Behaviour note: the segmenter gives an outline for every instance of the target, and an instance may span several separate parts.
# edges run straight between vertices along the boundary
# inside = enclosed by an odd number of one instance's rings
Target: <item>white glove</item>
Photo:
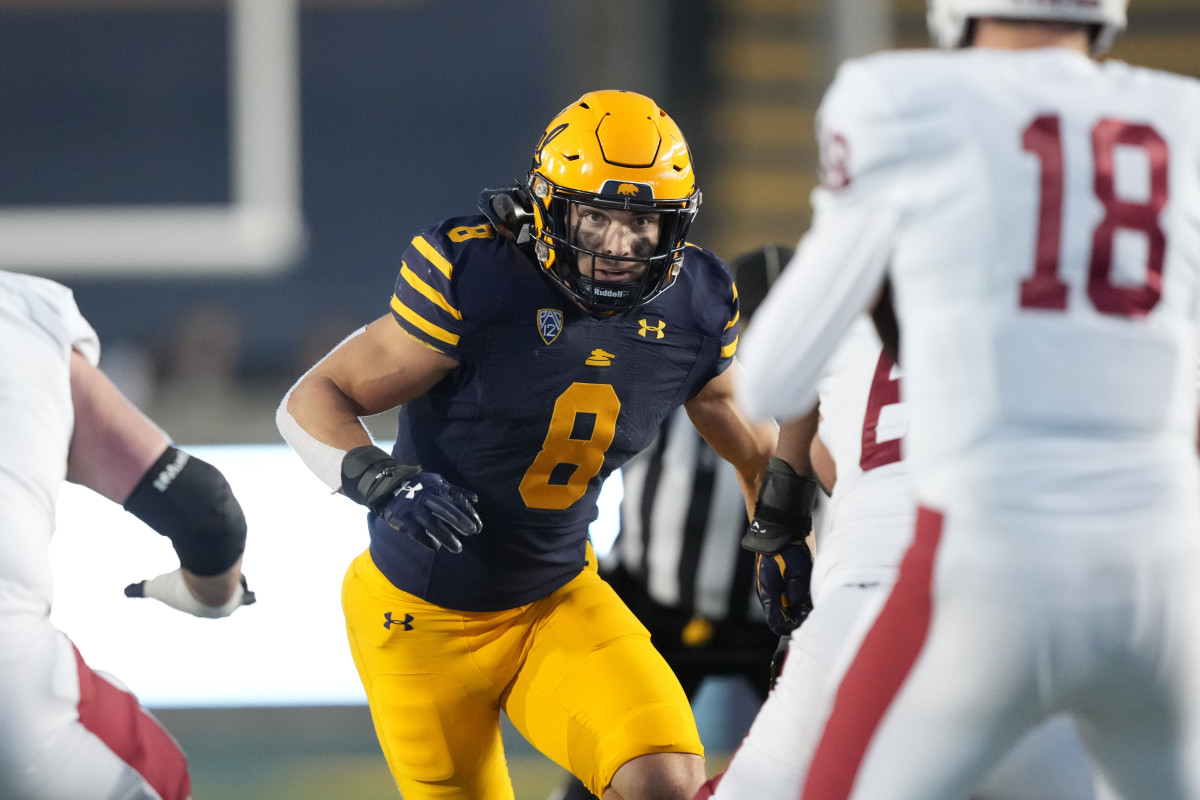
[[[200,603],[191,592],[184,579],[180,568],[151,579],[128,585],[125,589],[125,596],[130,597],[147,597],[156,599],[173,608],[203,618],[221,618],[231,615],[239,606],[253,604],[256,600],[254,592],[249,590],[244,575],[229,602],[220,606],[210,606]]]

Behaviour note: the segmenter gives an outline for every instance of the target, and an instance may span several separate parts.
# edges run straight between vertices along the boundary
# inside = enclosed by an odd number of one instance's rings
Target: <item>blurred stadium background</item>
[[[0,268],[44,274],[67,283],[104,342],[103,365],[128,395],[185,445],[238,445],[242,454],[278,452],[273,409],[294,378],[347,333],[385,312],[401,252],[419,227],[444,217],[473,213],[477,191],[521,177],[543,126],[560,108],[591,88],[627,88],[651,95],[679,121],[692,146],[705,199],[692,239],[727,258],[769,242],[793,244],[808,223],[808,193],[816,183],[813,119],[817,102],[841,59],[886,47],[924,47],[923,0],[504,0],[0,0]],[[352,683],[349,696],[314,680],[305,696],[308,657],[287,658],[302,632],[249,644],[223,649],[221,628],[196,634],[219,655],[212,664],[163,636],[178,620],[118,605],[97,612],[93,587],[80,592],[78,540],[102,557],[90,509],[63,522],[67,543],[59,548],[61,623],[98,667],[93,652],[122,638],[97,624],[132,633],[119,648],[145,672],[114,662],[113,670],[147,698],[192,756],[197,800],[321,800],[396,797],[341,644],[330,645]],[[1110,56],[1200,77],[1200,9],[1195,0],[1133,0],[1128,33]],[[279,556],[296,548],[268,506],[253,529],[246,571],[264,577],[262,620],[273,597],[294,620],[312,623],[310,612],[294,612],[307,592],[305,566]],[[697,700],[697,717],[715,769],[736,744],[755,711],[738,688],[714,682]],[[546,797],[562,774],[511,734],[509,753],[520,800]],[[294,688],[263,703],[204,686],[258,669]],[[361,549],[361,522],[355,515],[339,530],[313,531],[304,549],[341,570],[346,562],[322,549],[323,537]],[[320,501],[320,488],[300,477],[296,491]],[[337,636],[335,594],[322,623]],[[144,531],[119,554],[139,553],[149,539]],[[388,419],[376,419],[371,430],[388,439]],[[130,579],[144,566],[121,555]],[[148,686],[155,674],[172,690]],[[277,583],[291,570],[297,586]]]

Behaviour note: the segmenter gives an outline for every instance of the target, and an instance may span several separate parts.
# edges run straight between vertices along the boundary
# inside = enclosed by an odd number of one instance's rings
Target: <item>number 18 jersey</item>
[[[823,294],[838,323],[814,333],[832,315],[827,311],[807,322],[805,308],[764,305],[747,344],[747,399],[810,395],[821,361],[888,269],[902,334],[900,357],[912,418],[907,447],[922,498],[936,505],[949,499],[951,484],[997,504],[1024,502],[1035,487],[1065,503],[1058,510],[1094,509],[1096,499],[1126,508],[1145,487],[1097,476],[1098,452],[1115,453],[1132,470],[1145,463],[1160,486],[1170,482],[1158,445],[1168,441],[1179,459],[1194,444],[1196,427],[1195,330],[1200,290],[1200,84],[1190,79],[1110,61],[1101,64],[1063,48],[1022,51],[888,52],[845,64],[822,105],[819,120],[824,185],[814,194],[815,222],[796,259],[838,266],[797,270],[785,295]],[[1085,491],[1073,476],[1091,468],[1095,479]]]

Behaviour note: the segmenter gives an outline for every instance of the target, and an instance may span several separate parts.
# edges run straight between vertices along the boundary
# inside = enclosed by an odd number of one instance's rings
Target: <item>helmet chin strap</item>
[[[579,292],[590,297],[592,303],[605,310],[625,310],[633,306],[633,302],[624,302],[638,294],[641,288],[642,279],[634,282],[622,283],[598,281],[579,273],[575,278],[581,289],[587,290]],[[605,309],[606,300],[620,301],[620,305]]]

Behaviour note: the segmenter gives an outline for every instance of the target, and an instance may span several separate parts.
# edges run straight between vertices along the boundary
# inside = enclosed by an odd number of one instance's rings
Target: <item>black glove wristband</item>
[[[371,445],[351,449],[343,459],[341,466],[342,490],[347,497],[377,513],[390,501],[397,486],[421,471],[421,466],[403,465],[379,447]]]
[[[743,548],[757,553],[774,554],[791,542],[804,540],[812,528],[812,511],[816,501],[819,483],[813,479],[797,474],[786,461],[772,456],[763,475],[755,509],[754,520],[741,542]]]

